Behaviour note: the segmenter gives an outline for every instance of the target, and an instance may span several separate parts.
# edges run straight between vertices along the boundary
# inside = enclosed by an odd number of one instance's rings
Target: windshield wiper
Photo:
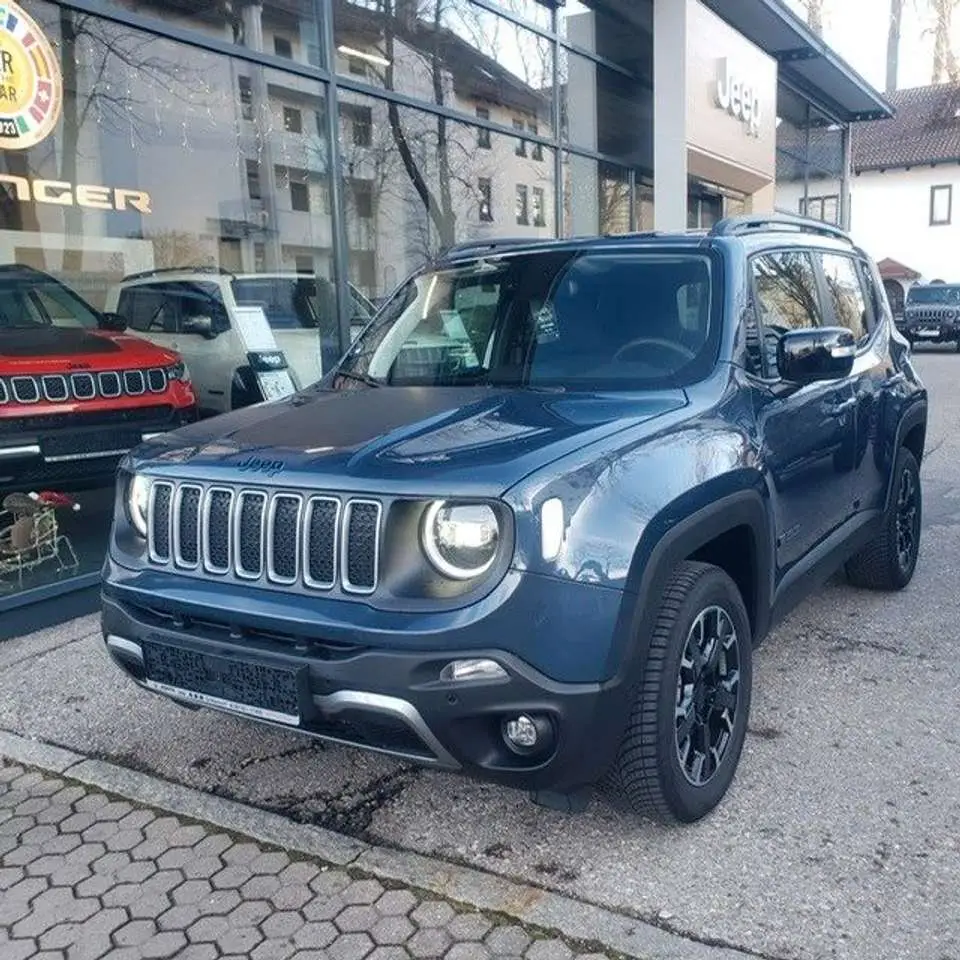
[[[362,383],[372,387],[379,387],[383,386],[383,382],[367,374],[343,370],[338,370],[335,374],[336,377],[342,377]]]

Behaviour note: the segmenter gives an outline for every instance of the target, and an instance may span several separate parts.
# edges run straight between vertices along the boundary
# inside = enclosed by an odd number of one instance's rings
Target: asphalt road
[[[960,732],[956,720],[960,697],[960,592],[960,356],[933,348],[916,355],[933,399],[924,476],[925,519],[922,555],[914,583],[900,595],[873,595],[834,581],[799,608],[758,653],[751,730],[735,786],[720,810],[699,825],[671,830],[624,818],[596,801],[584,815],[567,816],[535,808],[522,795],[345,749],[324,746],[211,713],[191,713],[138,690],[106,662],[92,617],[51,633],[0,645],[0,726],[373,840],[519,877],[659,923],[693,938],[740,947],[767,958],[960,959]]]

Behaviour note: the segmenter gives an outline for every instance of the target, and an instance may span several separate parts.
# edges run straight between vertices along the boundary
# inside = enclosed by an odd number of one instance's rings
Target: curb
[[[296,823],[276,814],[149,775],[0,730],[0,757],[65,777],[143,805],[199,821],[277,847],[307,855],[336,866],[352,868],[485,911],[496,913],[584,942],[595,943],[626,956],[648,960],[744,960],[757,955],[726,947],[707,945],[613,911],[495,875],[416,854],[368,844],[313,825]]]

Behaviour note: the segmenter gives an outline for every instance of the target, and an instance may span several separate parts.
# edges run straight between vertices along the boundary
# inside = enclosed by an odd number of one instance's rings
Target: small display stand
[[[80,564],[69,537],[60,532],[57,510],[64,509],[78,511],[81,506],[65,494],[49,491],[38,493],[11,493],[4,498],[0,512],[0,591],[8,591],[15,588],[22,589],[24,575],[48,563],[56,566],[58,574],[75,571]]]

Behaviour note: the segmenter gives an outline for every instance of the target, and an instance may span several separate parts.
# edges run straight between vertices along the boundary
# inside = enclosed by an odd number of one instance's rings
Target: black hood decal
[[[29,328],[0,329],[0,357],[26,357],[79,356],[95,354],[114,354],[122,352],[122,348],[108,338],[80,328],[62,328],[51,326],[37,326]]]

